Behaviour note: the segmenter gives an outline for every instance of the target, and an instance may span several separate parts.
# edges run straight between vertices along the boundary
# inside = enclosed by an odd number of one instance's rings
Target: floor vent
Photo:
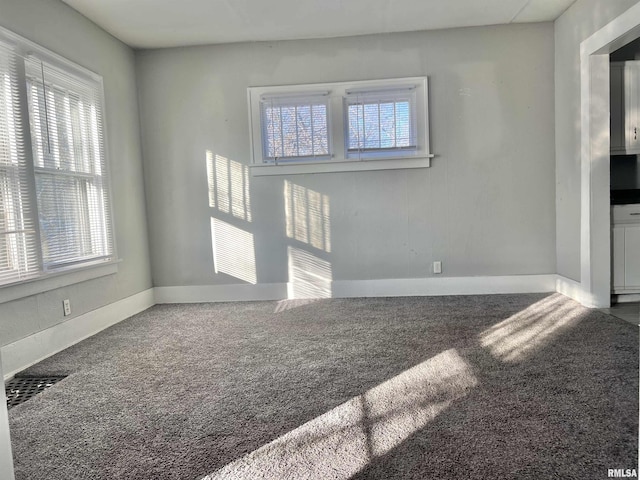
[[[20,377],[15,377],[5,383],[5,391],[7,403],[7,407],[10,408],[25,402],[66,377],[67,376],[24,376]]]

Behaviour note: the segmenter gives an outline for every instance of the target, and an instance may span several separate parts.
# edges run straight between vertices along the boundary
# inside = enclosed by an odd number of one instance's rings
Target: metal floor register
[[[67,376],[17,376],[5,383],[5,392],[8,409],[25,402],[66,377]]]

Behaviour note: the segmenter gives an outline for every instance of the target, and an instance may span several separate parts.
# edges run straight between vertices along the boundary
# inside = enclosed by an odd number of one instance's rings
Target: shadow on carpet
[[[610,468],[638,468],[638,328],[623,321],[584,307],[560,295],[517,295],[349,299],[156,306],[26,370],[28,374],[70,375],[64,380],[9,412],[17,480],[122,479],[345,479],[552,478],[605,479]]]

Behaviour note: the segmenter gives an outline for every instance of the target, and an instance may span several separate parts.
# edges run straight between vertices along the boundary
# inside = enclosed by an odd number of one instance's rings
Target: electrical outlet
[[[434,261],[433,264],[433,273],[436,274],[441,274],[442,272],[442,265],[441,261]]]
[[[64,316],[67,316],[71,314],[71,309],[70,300],[68,299],[64,299],[63,302]]]

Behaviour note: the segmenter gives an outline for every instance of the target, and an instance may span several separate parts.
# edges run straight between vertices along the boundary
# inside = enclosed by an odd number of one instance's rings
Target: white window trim
[[[107,261],[98,261],[72,268],[58,269],[55,271],[49,271],[39,276],[16,282],[3,285],[0,289],[0,304],[57,289],[114,274],[118,273],[118,265],[122,260]]]
[[[252,176],[301,174],[395,169],[424,168],[430,166],[430,159],[434,157],[430,150],[429,131],[428,77],[408,77],[390,79],[298,85],[278,86],[248,87],[247,92],[250,133],[250,145],[252,161],[250,165]],[[417,150],[409,151],[404,155],[375,157],[375,155],[367,155],[357,159],[349,157],[345,140],[346,132],[345,97],[347,92],[401,88],[409,85],[417,87],[416,115],[418,146]],[[329,133],[330,159],[324,160],[304,159],[296,160],[288,159],[279,164],[267,163],[263,157],[263,145],[260,100],[265,96],[280,96],[313,94],[319,91],[329,91],[328,129]]]
[[[39,274],[23,279],[8,283],[0,284],[0,304],[11,301],[109,275],[117,274],[118,270],[118,264],[122,262],[118,255],[113,207],[113,194],[111,182],[109,147],[106,106],[103,77],[96,73],[34,42],[0,26],[0,40],[17,45],[24,51],[36,53],[39,59],[76,76],[99,84],[100,98],[102,113],[102,129],[103,147],[105,158],[105,172],[109,180],[105,186],[110,199],[109,206],[110,227],[113,236],[112,241],[113,253],[109,259],[98,259],[84,263],[67,265],[52,269],[48,269],[42,264]],[[29,135],[28,143],[31,143],[30,132],[28,128],[24,135]],[[35,178],[35,168],[31,157],[31,163]],[[39,224],[36,220],[35,228],[39,230]],[[27,98],[23,100],[26,109]],[[27,154],[32,157],[32,153]]]
[[[331,115],[329,100],[329,91],[323,92],[308,92],[304,94],[283,95],[262,95],[260,98],[260,105],[261,139],[264,140],[262,136],[265,131],[265,113],[263,107],[267,106],[274,107],[323,105],[325,109],[326,120],[328,129]],[[268,157],[266,153],[266,144],[262,144],[262,158],[264,163],[274,164],[283,163],[293,163],[321,161],[332,159],[330,153],[332,149],[330,142],[330,135],[327,136],[327,145],[328,153],[314,153],[304,156],[294,156]],[[313,116],[312,114],[311,123],[313,129]],[[282,136],[282,121],[280,131]],[[284,145],[280,146],[284,149]]]

